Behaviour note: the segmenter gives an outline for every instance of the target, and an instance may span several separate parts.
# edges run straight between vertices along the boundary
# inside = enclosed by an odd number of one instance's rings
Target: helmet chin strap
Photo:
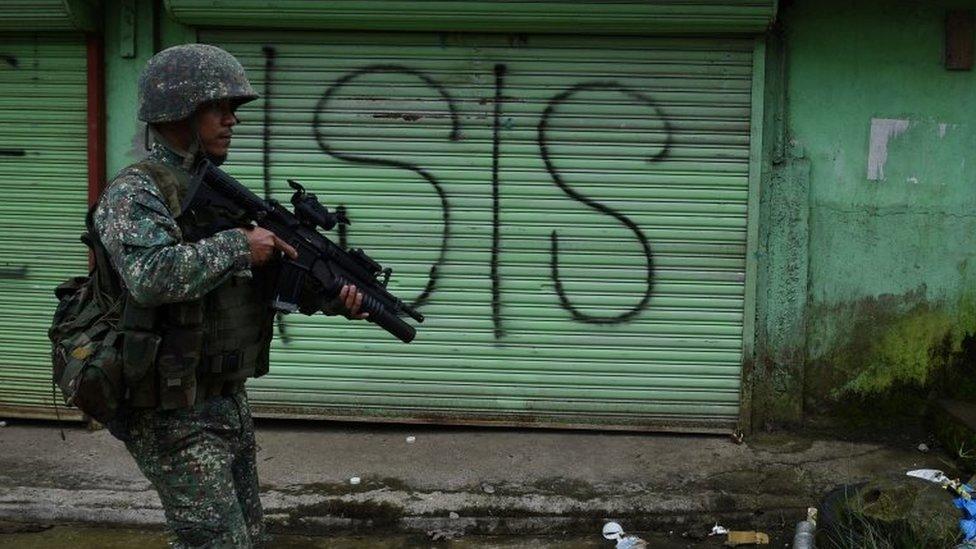
[[[192,115],[188,120],[190,127],[191,139],[185,150],[175,145],[156,128],[150,124],[147,125],[147,133],[151,135],[153,140],[162,143],[168,148],[181,156],[183,160],[181,166],[188,171],[192,171],[194,167],[200,160],[205,159],[216,166],[220,166],[225,162],[227,155],[213,155],[209,153],[204,145],[200,132],[200,128],[199,121],[196,115]]]
[[[198,158],[202,158],[206,159],[216,166],[222,165],[227,157],[226,155],[216,156],[209,154],[204,146],[199,130],[199,124],[196,114],[191,119],[191,125],[193,136],[187,155],[184,160],[184,169],[190,171]]]

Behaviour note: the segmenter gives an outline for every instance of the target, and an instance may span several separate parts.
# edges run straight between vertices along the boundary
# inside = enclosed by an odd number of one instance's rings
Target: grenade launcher
[[[417,330],[400,317],[406,315],[418,322],[423,322],[424,316],[385,289],[393,269],[384,268],[361,249],[343,250],[320,232],[318,228],[329,231],[339,224],[350,224],[344,215],[332,213],[293,179],[288,181],[294,193],[291,199],[294,213],[275,200],[260,198],[231,176],[208,161],[204,162],[193,176],[181,208],[181,216],[214,209],[226,213],[227,226],[212,226],[215,231],[252,223],[269,230],[295,248],[299,255],[295,261],[283,256],[271,307],[280,312],[291,313],[298,309],[299,298],[310,278],[326,300],[336,297],[344,285],[351,284],[364,295],[361,310],[369,313],[368,319],[407,344],[414,339]]]

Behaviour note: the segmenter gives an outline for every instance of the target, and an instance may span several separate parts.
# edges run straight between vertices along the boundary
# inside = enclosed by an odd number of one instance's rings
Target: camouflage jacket
[[[93,217],[94,226],[115,267],[132,298],[141,305],[148,306],[199,299],[235,274],[250,276],[250,253],[246,235],[238,229],[222,231],[211,237],[190,243],[183,241],[181,231],[156,185],[148,175],[123,172],[112,181],[101,198]],[[153,145],[147,158],[183,169],[183,157],[158,142]]]

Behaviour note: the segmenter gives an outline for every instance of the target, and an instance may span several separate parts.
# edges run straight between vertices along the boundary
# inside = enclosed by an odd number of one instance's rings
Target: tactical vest
[[[199,300],[148,307],[141,306],[127,295],[119,328],[122,333],[122,361],[127,403],[134,408],[158,408],[167,410],[187,407],[213,396],[240,391],[247,377],[259,377],[268,372],[273,313],[269,305],[264,273],[257,269],[253,277],[233,276]],[[126,168],[121,175],[145,175],[155,182],[180,228],[182,241],[189,242],[188,235],[208,234],[207,226],[220,216],[220,212],[193,212],[194,215],[181,216],[180,208],[189,178],[188,172],[157,162],[145,160]]]

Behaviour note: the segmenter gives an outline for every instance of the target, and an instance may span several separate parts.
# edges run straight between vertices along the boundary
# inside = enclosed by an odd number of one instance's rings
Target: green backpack
[[[124,301],[119,281],[108,260],[108,256],[98,239],[92,223],[93,208],[88,214],[86,221],[87,231],[81,239],[94,252],[95,266],[87,276],[71,278],[57,287],[55,294],[59,302],[48,333],[52,348],[53,383],[59,387],[67,405],[76,407],[90,417],[104,424],[114,417],[124,397],[123,373],[119,324]]]

